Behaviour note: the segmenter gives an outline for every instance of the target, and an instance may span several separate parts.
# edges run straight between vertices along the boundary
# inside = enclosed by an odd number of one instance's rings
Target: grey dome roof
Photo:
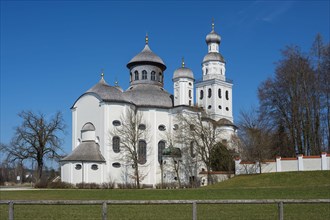
[[[84,141],[78,145],[73,151],[72,153],[61,160],[62,161],[80,161],[101,162],[105,162],[105,160],[100,151],[100,146],[94,141]]]
[[[165,108],[169,108],[173,107],[173,102],[172,95],[162,88],[156,85],[148,84],[139,84],[131,86],[127,91],[124,92],[124,93],[127,99],[128,99],[135,104],[139,106],[158,107]]]
[[[219,34],[217,34],[213,29],[206,37],[206,41],[207,45],[209,43],[216,43],[220,44],[221,38]]]
[[[175,70],[173,75],[173,79],[180,78],[187,78],[194,79],[194,77],[193,73],[191,69],[184,67],[180,67],[182,68],[179,68]]]
[[[120,87],[118,86],[111,86],[107,84],[103,78],[100,81],[85,93],[92,93],[96,94],[104,101],[127,101]]]
[[[139,63],[151,63],[158,66],[164,71],[166,68],[166,67],[163,61],[159,56],[152,52],[147,43],[144,48],[141,52],[131,59],[127,65],[128,68],[130,68],[135,65]]]
[[[203,63],[209,61],[219,61],[225,63],[225,61],[223,57],[220,53],[215,52],[211,52],[209,53],[204,56]]]
[[[89,122],[87,123],[82,127],[81,131],[95,131],[95,128],[93,124]]]

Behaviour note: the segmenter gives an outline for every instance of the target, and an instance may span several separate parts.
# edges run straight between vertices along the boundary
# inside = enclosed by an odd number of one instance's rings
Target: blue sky
[[[153,51],[163,59],[167,67],[165,74],[165,89],[173,94],[171,78],[174,70],[180,66],[183,55],[187,66],[193,70],[196,79],[201,78],[201,62],[207,51],[205,37],[211,30],[211,22],[214,17],[215,29],[222,37],[220,50],[226,61],[226,76],[234,81],[233,94],[234,121],[238,119],[239,111],[258,104],[257,87],[261,82],[274,74],[275,62],[281,58],[280,50],[287,45],[299,45],[303,51],[308,51],[317,33],[321,33],[325,42],[329,42],[329,1],[309,1],[129,1],[1,1],[1,130],[0,134],[1,142],[8,143],[14,133],[14,127],[21,123],[17,115],[21,110],[30,110],[44,113],[50,117],[57,111],[63,112],[67,130],[63,147],[67,154],[71,149],[71,106],[79,96],[99,81],[101,69],[104,69],[105,79],[112,86],[117,79],[123,88],[127,90],[129,79],[129,72],[126,66],[129,60],[143,49],[146,31],[149,36],[149,45]]]

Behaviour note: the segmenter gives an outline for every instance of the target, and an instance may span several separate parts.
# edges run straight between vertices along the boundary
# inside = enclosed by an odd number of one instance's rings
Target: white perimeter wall
[[[277,157],[276,160],[268,161],[261,163],[261,169],[262,173],[280,172],[299,171],[305,171],[326,170],[330,170],[330,154],[322,153],[322,156],[306,156],[300,155],[296,158],[285,158]],[[248,174],[259,173],[260,169],[259,162],[252,162],[242,161],[238,157],[235,161],[235,174],[237,175],[244,174]]]

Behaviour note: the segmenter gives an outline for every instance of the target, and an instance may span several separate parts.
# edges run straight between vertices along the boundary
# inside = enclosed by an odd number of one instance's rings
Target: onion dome
[[[148,45],[148,36],[146,36],[146,44],[144,48],[141,52],[131,59],[127,65],[128,68],[130,68],[136,65],[141,64],[150,64],[155,65],[161,68],[163,72],[166,68],[166,67],[163,61],[159,56],[152,52],[149,46]]]
[[[172,78],[173,80],[179,78],[189,78],[194,80],[194,76],[192,70],[188,68],[185,67],[184,59],[182,59],[182,67],[179,68],[174,71],[173,78]]]
[[[215,32],[214,29],[214,22],[212,22],[212,30],[206,37],[206,42],[207,44],[212,43],[216,43],[220,44],[221,39],[220,35]]]
[[[203,63],[205,62],[212,61],[219,61],[225,63],[225,61],[223,57],[220,53],[214,52],[210,52],[204,56]]]

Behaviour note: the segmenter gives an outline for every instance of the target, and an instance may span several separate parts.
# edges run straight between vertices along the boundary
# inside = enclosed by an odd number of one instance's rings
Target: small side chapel
[[[174,91],[173,95],[164,89],[164,81],[166,66],[163,60],[150,49],[147,36],[143,50],[131,59],[127,64],[129,71],[127,75],[130,82],[129,87],[125,90],[116,84],[112,86],[105,81],[103,73],[100,80],[77,99],[71,108],[72,114],[72,152],[61,160],[61,180],[72,184],[83,183],[102,183],[111,181],[117,184],[126,183],[133,180],[127,178],[127,172],[132,169],[132,164],[121,159],[121,136],[109,136],[109,132],[118,126],[122,126],[121,115],[128,109],[133,109],[142,114],[150,133],[150,140],[139,140],[139,148],[138,153],[144,156],[147,165],[140,167],[146,174],[141,183],[154,187],[163,181],[169,183],[177,181],[173,170],[169,169],[164,173],[160,168],[160,158],[168,152],[169,144],[165,138],[165,132],[174,133],[177,127],[175,117],[179,114],[187,112],[205,111],[211,119],[217,121],[223,131],[219,140],[230,144],[231,138],[236,135],[237,129],[233,122],[232,89],[233,85],[231,81],[226,79],[226,62],[220,51],[221,36],[214,31],[214,23],[212,23],[212,31],[206,36],[207,52],[202,61],[202,77],[201,81],[196,81],[193,71],[186,66],[183,59],[181,67],[175,70],[172,77]],[[194,170],[191,174],[182,174],[182,182],[187,182],[198,177],[198,173],[207,169],[201,164],[196,161],[192,166]],[[177,147],[178,151],[177,157],[198,157],[191,152],[187,155]],[[196,91],[196,102],[194,99]]]

